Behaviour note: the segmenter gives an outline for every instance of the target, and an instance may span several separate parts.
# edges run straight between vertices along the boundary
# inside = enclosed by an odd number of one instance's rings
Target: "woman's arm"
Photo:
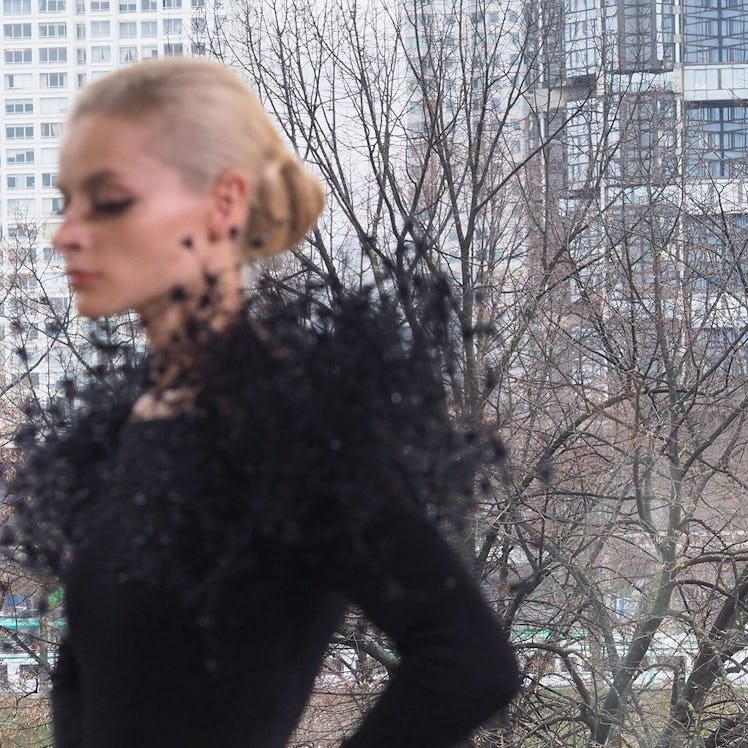
[[[78,665],[67,638],[63,638],[58,648],[57,661],[51,676],[52,686],[52,710],[54,733],[54,748],[78,748],[82,745],[81,722],[81,698],[78,671]]]
[[[358,731],[343,744],[347,748],[451,748],[512,699],[519,687],[518,663],[502,628],[467,571],[430,522],[423,517],[403,512],[377,523],[377,563],[354,563],[341,573],[343,592],[363,609],[368,618],[392,638],[401,658],[399,667],[375,706],[365,717]]]

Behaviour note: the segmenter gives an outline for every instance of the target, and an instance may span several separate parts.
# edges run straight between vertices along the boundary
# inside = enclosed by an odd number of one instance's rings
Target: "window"
[[[163,24],[163,33],[166,35],[177,35],[181,34],[182,30],[182,19],[164,19]]]
[[[63,88],[67,86],[67,73],[59,72],[55,73],[42,73],[40,77],[41,88]]]
[[[86,26],[82,23],[78,23],[76,26],[76,38],[80,40],[86,39]]]
[[[107,20],[103,21],[91,21],[91,34],[92,38],[102,38],[109,37],[111,34],[110,21]]]
[[[35,201],[31,198],[12,198],[7,200],[7,214],[15,216],[22,215],[26,216],[30,212],[35,209]]]
[[[165,9],[178,9],[182,8],[182,0],[162,0],[162,7]]]
[[[128,13],[137,11],[137,4],[136,0],[120,0],[119,5],[119,9],[120,13]]]
[[[204,8],[204,0],[191,0],[191,7],[194,9],[199,9]]]
[[[8,149],[6,152],[6,164],[34,164],[34,150],[16,149]]]
[[[62,38],[66,37],[67,33],[66,23],[56,23],[52,24],[39,24],[39,34],[41,38]]]
[[[39,53],[39,58],[41,63],[62,63],[67,62],[67,47],[49,47],[47,48],[40,48]]]
[[[183,54],[183,45],[180,43],[176,44],[168,43],[164,45],[164,56],[178,56]]]
[[[91,12],[106,12],[110,10],[110,0],[91,0],[90,7]]]
[[[34,138],[34,127],[30,124],[25,124],[23,125],[6,125],[5,130],[5,135],[6,139],[17,139]]]
[[[85,64],[87,57],[87,52],[85,48],[78,48],[76,51],[76,60],[77,64]]]
[[[6,183],[8,190],[27,189],[33,189],[35,186],[35,176],[32,174],[8,174]]]
[[[17,64],[32,63],[32,49],[28,49],[6,50],[4,53],[4,60],[6,64]]]
[[[93,46],[91,49],[91,59],[92,63],[111,63],[111,48],[108,46]]]
[[[137,23],[133,21],[131,22],[120,22],[119,27],[119,34],[120,38],[132,38],[137,36]]]
[[[199,56],[206,54],[206,47],[205,43],[201,42],[193,42],[191,45],[191,51],[192,55]]]
[[[149,12],[156,11],[158,6],[157,5],[157,0],[141,0],[141,10],[145,12]]]
[[[144,37],[156,37],[158,32],[157,21],[141,21],[141,35]]]
[[[86,73],[78,73],[77,76],[77,88],[83,88],[86,84],[87,80],[87,76]]]
[[[738,102],[726,104],[716,102],[712,104],[697,104],[686,110],[686,140],[688,168],[691,175],[699,177],[723,177],[744,178],[748,171],[748,158],[746,154],[748,147],[748,107]]]
[[[3,24],[3,31],[4,39],[8,39],[31,38],[32,34],[32,27],[30,23],[16,23],[12,24]]]
[[[86,9],[85,0],[76,0],[76,13],[77,15],[81,15],[86,13]]]
[[[56,147],[41,148],[41,165],[56,166],[59,158],[59,149]]]
[[[144,45],[142,48],[142,59],[154,59],[158,57],[158,47],[150,45]]]
[[[47,97],[42,99],[39,103],[39,110],[40,114],[63,114],[67,113],[69,100],[67,96],[55,96],[51,98]]]
[[[3,14],[7,15],[31,14],[31,0],[3,0]]]
[[[131,46],[125,47],[120,47],[120,58],[119,60],[121,64],[125,64],[135,62],[137,59],[137,47]]]
[[[7,99],[5,103],[5,114],[28,114],[33,113],[33,99]]]
[[[193,34],[201,34],[207,32],[207,22],[206,18],[202,17],[195,17],[191,19],[191,29]]]
[[[56,174],[49,172],[42,172],[42,187],[47,188],[56,188]]]
[[[46,214],[61,214],[64,208],[64,201],[62,197],[54,197],[50,198],[42,198],[42,212]]]
[[[748,63],[748,22],[742,2],[704,2],[704,0],[687,0],[683,4],[683,61],[687,63]]]
[[[66,0],[39,0],[39,12],[66,12]]]
[[[23,73],[21,74],[6,74],[4,77],[4,86],[6,90],[19,90],[32,88],[33,84],[33,73]]]
[[[62,123],[58,122],[49,122],[45,123],[41,123],[41,137],[44,138],[60,137],[62,134]]]

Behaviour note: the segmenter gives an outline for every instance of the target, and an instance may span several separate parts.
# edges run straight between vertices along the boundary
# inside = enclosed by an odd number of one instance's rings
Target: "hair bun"
[[[279,157],[275,153],[259,178],[255,199],[251,208],[246,230],[245,254],[249,260],[272,256],[298,244],[315,223],[324,205],[325,199],[323,190],[319,182],[295,156]]]

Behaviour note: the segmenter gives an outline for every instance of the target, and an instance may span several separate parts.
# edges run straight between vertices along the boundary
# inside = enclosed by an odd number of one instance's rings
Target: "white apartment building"
[[[204,0],[2,0],[2,105],[0,109],[0,234],[2,253],[0,268],[0,347],[2,365],[0,384],[6,388],[20,377],[42,396],[54,393],[75,362],[70,353],[71,335],[78,335],[78,326],[70,324],[69,291],[49,239],[57,224],[62,201],[55,187],[58,153],[66,114],[76,93],[81,87],[121,66],[141,60],[173,55],[206,53],[207,24]]]

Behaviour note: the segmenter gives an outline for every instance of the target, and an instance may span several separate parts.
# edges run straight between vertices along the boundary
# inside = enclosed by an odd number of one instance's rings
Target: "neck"
[[[157,393],[180,387],[191,386],[190,375],[200,355],[200,349],[207,345],[211,339],[220,334],[235,322],[243,309],[244,297],[240,279],[233,275],[222,277],[208,277],[203,288],[192,292],[175,289],[169,298],[159,300],[140,312],[141,321],[148,338],[148,348],[152,358],[151,386]]]

